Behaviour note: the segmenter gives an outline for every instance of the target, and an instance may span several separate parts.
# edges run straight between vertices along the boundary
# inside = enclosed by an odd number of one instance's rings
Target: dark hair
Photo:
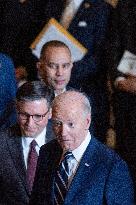
[[[51,103],[54,98],[54,94],[53,90],[42,81],[32,81],[24,83],[21,87],[18,88],[16,95],[16,100],[19,101],[30,101],[39,100],[43,98],[45,98],[49,107],[51,106]]]
[[[50,47],[60,47],[67,48],[71,56],[71,52],[69,48],[66,44],[61,41],[55,40],[51,40],[53,41],[49,41],[44,44],[41,50],[40,56],[41,60],[44,56],[46,49]]]

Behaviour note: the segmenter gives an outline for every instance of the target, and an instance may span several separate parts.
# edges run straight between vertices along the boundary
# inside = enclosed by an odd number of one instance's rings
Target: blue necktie
[[[63,157],[63,159],[60,164],[57,170],[56,171],[55,177],[54,190],[54,205],[62,205],[64,201],[68,188],[68,176],[70,175],[70,171],[68,165],[68,159],[75,157],[73,156],[72,152],[66,152]]]

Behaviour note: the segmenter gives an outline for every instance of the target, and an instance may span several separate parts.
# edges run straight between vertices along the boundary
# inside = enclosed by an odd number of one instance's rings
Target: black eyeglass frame
[[[42,121],[45,116],[46,116],[49,111],[49,110],[48,108],[47,112],[42,115],[37,114],[33,115],[27,114],[29,113],[18,112],[18,114],[20,118],[20,119],[24,120],[28,120],[31,116],[32,118],[35,122],[39,122]],[[39,117],[39,119],[35,119],[35,117]],[[21,116],[22,115],[24,116]]]

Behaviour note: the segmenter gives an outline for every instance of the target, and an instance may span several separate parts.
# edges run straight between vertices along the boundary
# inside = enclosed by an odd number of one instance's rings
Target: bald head
[[[40,61],[37,64],[38,72],[40,77],[44,80],[46,84],[50,86],[54,89],[55,93],[59,94],[63,92],[69,82],[71,76],[71,72],[73,65],[71,57],[71,53],[69,49],[63,42],[57,41],[50,41],[43,46],[41,53]]]
[[[91,109],[89,101],[85,95],[84,94],[77,91],[66,91],[55,98],[52,105],[52,111],[53,125],[56,136],[59,142],[63,149],[69,150],[73,150],[77,148],[82,143],[86,136],[90,125],[91,119]]]

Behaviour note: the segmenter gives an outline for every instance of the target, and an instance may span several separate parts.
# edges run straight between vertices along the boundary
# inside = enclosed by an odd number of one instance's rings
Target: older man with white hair
[[[95,205],[106,204],[111,205],[116,204],[127,205],[134,204],[133,197],[133,186],[126,163],[112,150],[105,146],[92,136],[88,130],[91,122],[91,109],[90,104],[87,98],[84,94],[77,91],[66,91],[55,98],[55,99],[52,105],[52,115],[54,131],[56,136],[56,139],[43,146],[40,151],[36,177],[35,179],[34,186],[30,203],[32,205],[40,205],[44,204],[53,205],[61,204],[68,205],[74,204],[75,205],[89,205],[87,204]]]

